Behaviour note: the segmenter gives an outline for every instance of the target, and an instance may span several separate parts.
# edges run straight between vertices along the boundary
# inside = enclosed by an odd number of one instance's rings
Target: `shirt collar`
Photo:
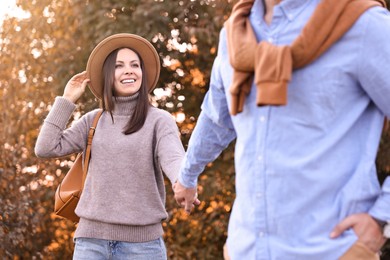
[[[308,3],[312,1],[313,0],[283,0],[279,5],[280,7],[283,11],[288,20],[291,21],[295,19],[307,5]]]
[[[274,15],[275,15],[281,11],[286,17],[289,21],[291,21],[295,19],[304,8],[306,4],[313,0],[282,0],[280,4],[279,4],[274,7]],[[255,0],[255,1],[251,10],[251,16],[257,21],[262,21],[264,16],[265,8],[263,1],[264,0]]]

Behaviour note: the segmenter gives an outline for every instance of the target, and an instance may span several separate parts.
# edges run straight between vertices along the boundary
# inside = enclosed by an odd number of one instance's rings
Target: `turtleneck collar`
[[[137,104],[139,94],[138,92],[133,95],[124,97],[114,97],[114,101],[115,105],[113,112],[114,115],[126,115],[128,116],[132,114]]]

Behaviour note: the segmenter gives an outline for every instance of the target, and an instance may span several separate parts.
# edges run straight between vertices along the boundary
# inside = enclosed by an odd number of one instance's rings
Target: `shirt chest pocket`
[[[341,70],[339,66],[317,68],[308,66],[308,67],[294,72],[292,80],[289,85],[288,101],[291,106],[296,106],[298,111],[307,111],[301,115],[307,120],[313,120],[317,123],[327,124],[331,122],[341,113],[345,112],[351,105],[355,103],[357,99],[364,97],[364,93],[355,80],[352,74]]]

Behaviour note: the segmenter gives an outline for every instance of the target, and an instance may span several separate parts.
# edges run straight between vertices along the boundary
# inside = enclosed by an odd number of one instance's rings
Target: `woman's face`
[[[137,54],[133,51],[129,49],[125,48],[118,51],[116,60],[115,69],[115,76],[114,85],[116,96],[129,96],[134,94],[140,89],[142,81],[142,74],[141,63]]]

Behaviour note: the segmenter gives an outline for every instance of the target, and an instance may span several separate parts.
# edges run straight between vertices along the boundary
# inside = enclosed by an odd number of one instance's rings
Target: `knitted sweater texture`
[[[166,111],[152,107],[149,110],[144,126],[135,133],[128,135],[122,133],[123,129],[134,111],[138,94],[130,97],[120,97],[116,99],[113,115],[114,122],[108,112],[104,112],[99,120],[92,143],[91,156],[87,177],[82,195],[75,213],[81,217],[74,237],[84,237],[133,242],[141,242],[153,240],[161,236],[163,232],[161,222],[168,217],[165,207],[165,190],[163,172],[171,182],[175,183],[184,153],[177,126],[171,115]],[[88,130],[98,110],[88,112],[68,128],[66,126],[75,108],[74,104],[61,97],[57,97],[52,108],[44,122],[37,140],[35,152],[38,157],[58,157],[86,150]]]

